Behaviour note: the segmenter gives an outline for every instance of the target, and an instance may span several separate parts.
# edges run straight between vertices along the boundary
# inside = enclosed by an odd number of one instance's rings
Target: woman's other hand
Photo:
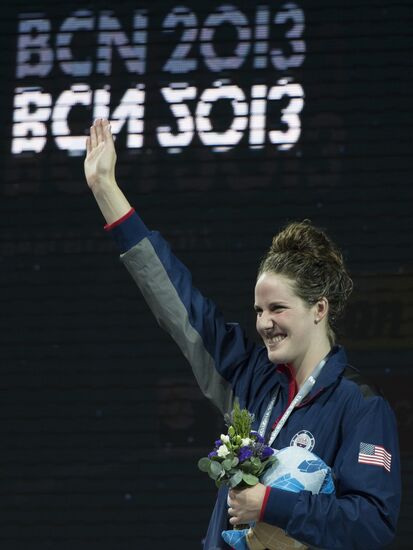
[[[231,517],[229,521],[232,525],[245,524],[254,521],[258,521],[260,516],[262,506],[266,491],[266,486],[260,483],[249,488],[239,490],[235,489],[231,489],[228,494],[228,512]]]

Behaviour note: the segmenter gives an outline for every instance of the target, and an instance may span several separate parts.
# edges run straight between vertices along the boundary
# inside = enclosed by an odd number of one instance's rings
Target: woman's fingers
[[[94,149],[97,145],[97,135],[96,131],[95,124],[90,127],[90,139],[91,149]]]
[[[238,508],[236,507],[235,503],[231,503],[229,506],[228,511],[228,515],[234,518],[236,516],[238,516],[239,512]]]
[[[113,140],[112,134],[111,133],[109,121],[105,119],[96,119],[93,124],[90,128],[90,136],[86,142],[87,153],[89,153],[100,144],[105,142],[108,137]]]
[[[113,138],[111,130],[111,127],[108,121],[105,122],[107,123],[103,125],[105,137],[111,141],[113,142]]]
[[[229,523],[232,525],[237,525],[235,524],[241,523],[241,522],[238,517],[234,516],[229,519]]]
[[[95,125],[97,137],[97,141],[98,145],[101,143],[103,143],[105,139],[103,129],[102,123],[102,119],[98,119],[95,121]]]

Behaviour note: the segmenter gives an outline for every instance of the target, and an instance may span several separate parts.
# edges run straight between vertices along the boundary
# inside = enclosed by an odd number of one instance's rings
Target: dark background
[[[355,282],[355,291],[340,327],[340,341],[346,345],[352,363],[382,386],[399,419],[404,500],[394,549],[410,549],[412,537],[413,418],[412,393],[413,342],[412,167],[413,6],[411,2],[345,0],[296,2],[305,14],[306,61],[299,67],[285,71],[253,69],[250,59],[238,70],[212,74],[200,59],[198,70],[184,75],[167,75],[160,70],[180,34],[164,36],[161,26],[173,3],[36,2],[2,2],[1,31],[1,80],[0,283],[1,287],[0,468],[0,548],[6,550],[117,550],[175,548],[181,550],[200,548],[214,499],[214,484],[197,470],[196,461],[207,452],[223,427],[222,419],[198,391],[187,363],[156,323],[119,261],[116,249],[102,228],[103,221],[84,182],[82,157],[59,152],[50,134],[42,153],[11,155],[14,91],[17,86],[41,86],[55,97],[78,81],[88,83],[94,89],[108,82],[118,94],[138,81],[146,84],[145,147],[133,152],[126,149],[124,132],[118,136],[118,181],[149,227],[161,230],[179,256],[191,267],[197,286],[220,304],[228,320],[238,320],[255,339],[252,294],[257,264],[277,230],[289,220],[308,218],[326,229],[343,250]],[[153,131],[166,116],[158,89],[167,82],[188,82],[203,90],[218,78],[228,78],[247,92],[253,83],[271,85],[288,75],[306,92],[299,142],[287,152],[267,142],[263,149],[251,150],[245,138],[232,150],[218,154],[195,138],[190,146],[173,155],[157,143]],[[19,13],[42,12],[51,20],[54,32],[75,9],[112,10],[127,29],[134,8],[148,8],[149,18],[147,73],[139,78],[131,77],[118,57],[112,75],[77,79],[63,74],[56,63],[50,76],[19,81],[15,74]],[[75,108],[70,118],[74,133],[85,133],[92,120],[91,108]],[[221,3],[186,1],[201,22]],[[225,54],[234,47],[234,33],[224,25],[215,36]],[[82,35],[75,44],[78,59],[94,53],[93,36]],[[232,119],[226,103],[213,111],[215,126],[223,131]],[[268,128],[277,128],[283,100],[271,107]],[[256,2],[233,3],[252,19]],[[272,42],[288,49],[283,33],[289,26],[270,36]],[[196,44],[190,55],[200,56]],[[275,2],[272,13],[284,4]]]

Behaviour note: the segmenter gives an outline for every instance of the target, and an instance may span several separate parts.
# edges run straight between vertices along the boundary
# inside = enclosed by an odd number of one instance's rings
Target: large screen
[[[53,14],[45,12],[20,13],[17,25],[16,77],[12,133],[12,153],[43,152],[47,143],[69,155],[83,154],[85,147],[84,136],[75,134],[74,119],[111,118],[114,134],[124,131],[127,149],[165,148],[170,154],[178,154],[188,147],[207,147],[216,152],[224,152],[237,147],[242,141],[249,148],[259,149],[269,145],[280,151],[290,150],[297,144],[301,131],[301,114],[304,104],[304,91],[296,71],[305,62],[306,46],[304,38],[305,20],[303,9],[293,2],[276,5],[250,5],[245,10],[231,4],[211,4],[210,11],[181,5],[165,6],[162,13],[157,6],[138,9],[129,6],[120,10],[78,9],[56,20]]]
[[[72,550],[189,549],[200,548],[214,499],[214,487],[195,466],[223,428],[223,419],[201,394],[183,356],[156,323],[122,265],[83,176],[86,137],[94,118],[108,118],[115,136],[118,183],[149,227],[160,231],[191,270],[197,287],[219,304],[227,320],[241,322],[249,338],[255,339],[253,291],[257,267],[274,234],[288,221],[308,219],[326,229],[342,250],[355,283],[354,295],[337,329],[339,341],[346,346],[351,362],[383,387],[399,421],[406,496],[411,483],[413,409],[410,392],[413,362],[412,151],[412,7],[410,2],[341,0],[217,2],[51,1],[5,0],[1,15],[0,204],[1,219],[0,254],[2,371],[2,451],[0,461],[3,500],[0,545],[4,550]],[[413,536],[406,497],[394,548],[409,548]]]

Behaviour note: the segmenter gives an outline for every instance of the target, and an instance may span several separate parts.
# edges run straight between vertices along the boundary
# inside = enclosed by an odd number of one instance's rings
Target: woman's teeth
[[[282,341],[286,336],[287,335],[277,335],[277,336],[270,338],[267,339],[268,343],[270,344],[274,343],[278,343]]]

